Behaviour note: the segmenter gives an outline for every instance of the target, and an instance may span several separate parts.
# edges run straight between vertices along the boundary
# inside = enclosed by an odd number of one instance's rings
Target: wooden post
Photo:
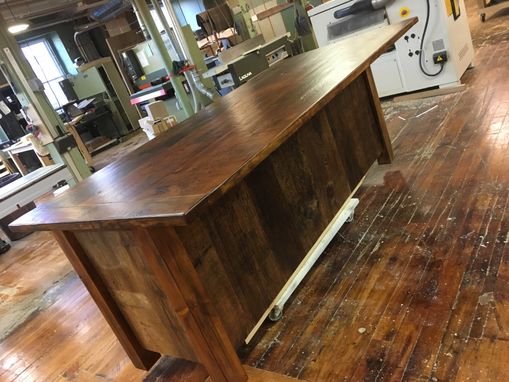
[[[139,242],[143,244],[144,252],[147,262],[156,276],[160,288],[169,300],[180,319],[183,327],[200,363],[204,366],[213,382],[240,382],[247,381],[247,375],[225,330],[193,266],[181,241],[173,228],[164,228],[160,229],[138,229]]]
[[[392,163],[394,156],[393,150],[389,134],[387,128],[383,111],[380,103],[378,94],[372,73],[369,66],[364,73],[367,85],[370,91],[371,95],[371,100],[372,108],[374,109],[376,121],[378,122],[380,135],[383,143],[383,150],[378,160],[378,164],[388,164]]]
[[[122,346],[133,363],[138,369],[148,370],[155,364],[160,357],[160,354],[145,349],[141,344],[99,275],[94,268],[92,264],[88,259],[87,255],[72,232],[60,231],[53,234],[63,250],[66,256],[81,279],[118,339]]]

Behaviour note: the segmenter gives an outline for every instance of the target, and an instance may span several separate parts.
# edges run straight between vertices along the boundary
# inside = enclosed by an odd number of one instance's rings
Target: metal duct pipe
[[[80,30],[74,33],[74,40],[77,47],[84,60],[88,62],[89,61],[89,57],[88,57],[86,52],[83,47],[83,46],[79,40],[79,36],[84,33],[92,30],[102,25],[103,24],[99,22],[95,22],[86,25]]]
[[[219,97],[219,96],[216,92],[212,91],[205,86],[201,81],[201,78],[199,74],[196,70],[194,70],[190,73],[192,74],[191,76],[194,84],[199,92],[212,100],[213,100]]]

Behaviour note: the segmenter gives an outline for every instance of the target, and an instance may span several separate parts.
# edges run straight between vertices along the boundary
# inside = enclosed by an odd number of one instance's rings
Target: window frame
[[[31,46],[39,43],[43,43],[52,59],[57,69],[61,75],[50,80],[38,78],[42,83],[44,87],[45,92],[50,101],[50,104],[56,109],[58,109],[69,102],[64,93],[64,96],[66,101],[61,104],[59,98],[52,89],[50,83],[56,81],[60,81],[67,78],[68,74],[61,60],[56,51],[54,45],[51,40],[48,36],[43,35],[25,40],[19,42],[20,49],[27,48]],[[51,97],[48,96],[47,92],[51,92],[52,96],[53,96],[57,103],[56,105],[51,102]],[[28,60],[29,59],[25,57]]]

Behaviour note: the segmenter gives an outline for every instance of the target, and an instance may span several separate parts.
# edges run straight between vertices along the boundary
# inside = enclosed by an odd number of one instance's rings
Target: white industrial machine
[[[332,0],[308,11],[318,44],[321,47],[365,30],[399,22],[412,17],[418,17],[419,21],[397,42],[393,48],[381,56],[371,67],[379,95],[381,97],[435,87],[459,86],[461,77],[472,62],[474,53],[464,0]]]

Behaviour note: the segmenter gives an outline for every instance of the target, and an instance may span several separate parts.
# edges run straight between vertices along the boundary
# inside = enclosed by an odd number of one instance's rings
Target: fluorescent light
[[[22,22],[21,23],[15,24],[12,25],[7,28],[10,33],[13,34],[19,33],[24,31],[28,29],[30,25],[28,23]]]

